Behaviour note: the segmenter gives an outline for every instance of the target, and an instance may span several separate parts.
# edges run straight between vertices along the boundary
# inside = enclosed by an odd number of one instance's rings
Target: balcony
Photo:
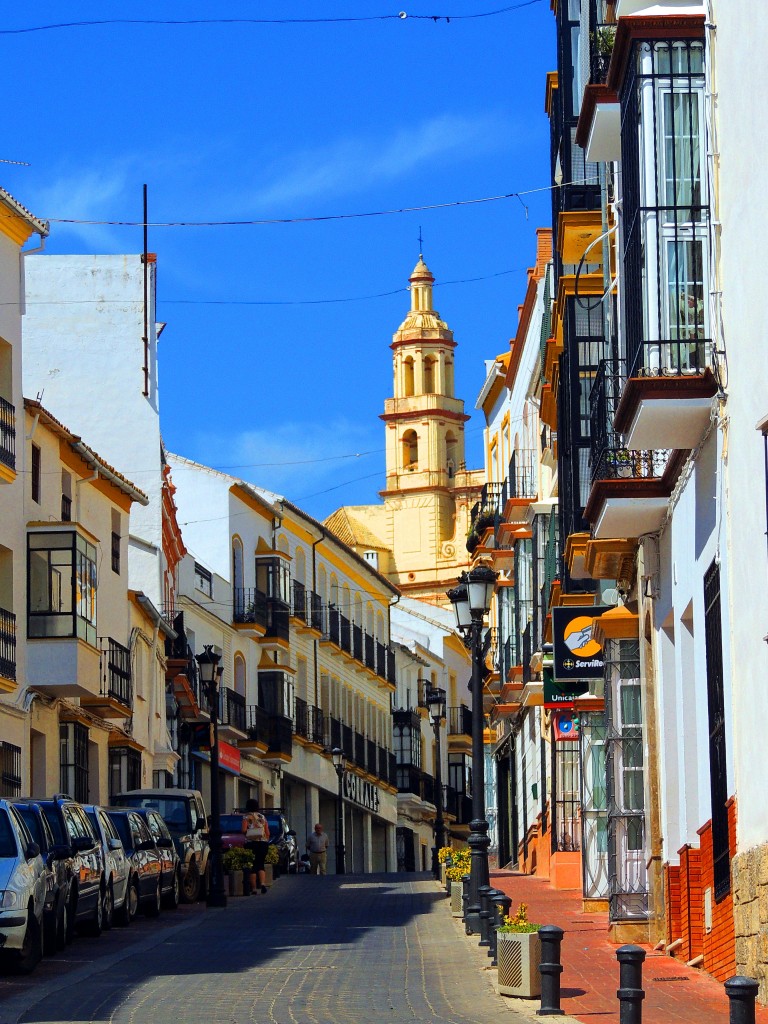
[[[233,623],[236,628],[240,627],[243,632],[250,633],[257,637],[263,636],[266,630],[268,617],[267,606],[267,596],[258,589],[237,587],[233,589]]]
[[[240,741],[239,746],[246,749],[257,749],[263,758],[275,761],[290,762],[292,758],[292,747],[293,725],[292,719],[283,715],[272,714],[259,706],[248,704],[245,708],[245,727],[246,739]]]
[[[713,397],[718,393],[718,385],[710,365],[711,341],[702,340],[643,342],[633,362],[631,373],[622,390],[614,421],[615,430],[623,435],[625,447],[635,451],[662,448],[684,450],[695,448],[701,441],[710,423]]]
[[[267,597],[267,612],[265,630],[263,638],[265,641],[274,640],[280,645],[288,645],[290,638],[290,606],[279,599]]]
[[[631,450],[626,446],[623,436],[615,430],[614,413],[626,379],[620,364],[604,360],[599,365],[590,396],[591,412],[591,488],[583,516],[592,524],[592,538],[599,540],[609,538],[634,538],[659,529],[667,509],[669,499],[681,465],[680,453],[664,449]]]
[[[13,613],[0,608],[0,691],[13,690],[16,679],[16,618]]]
[[[292,587],[293,602],[291,616],[299,622],[299,632],[313,631],[319,634],[323,632],[323,626],[322,603],[319,595],[308,589],[300,581],[293,580]]]
[[[245,697],[229,687],[220,687],[219,698],[219,728],[222,733],[230,733],[234,739],[247,736],[246,721],[246,708]]]
[[[325,717],[320,708],[309,704],[301,698],[295,698],[295,710],[294,727],[296,736],[308,744],[323,748],[325,740]]]
[[[16,422],[15,407],[3,398],[0,398],[0,481],[4,480],[8,482],[15,478],[16,456]]]
[[[81,703],[104,718],[119,718],[124,719],[132,715],[133,705],[133,692],[129,649],[110,637],[99,637],[100,653],[100,676],[101,682],[99,694],[82,698]]]
[[[257,705],[246,705],[245,712],[245,723],[246,739],[241,739],[238,744],[241,749],[251,749],[263,755],[269,750],[270,730],[270,715],[266,710]]]
[[[469,823],[472,819],[472,797],[459,791],[449,785],[445,791],[445,813],[455,819],[455,824],[469,826]]]

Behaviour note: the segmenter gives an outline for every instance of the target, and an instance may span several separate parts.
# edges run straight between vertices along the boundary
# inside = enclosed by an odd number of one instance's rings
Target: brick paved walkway
[[[0,1023],[5,1024],[88,1021],[121,1024],[247,1024],[397,1024],[407,1022],[466,1024],[517,1023],[523,1019],[512,1005],[494,992],[486,959],[452,918],[444,894],[428,876],[282,877],[268,895],[232,900],[225,910],[186,909],[181,915],[163,914],[156,930],[151,922],[95,940],[77,939],[71,950],[90,950],[91,958],[56,966],[56,960],[45,961],[29,979],[0,979]]]
[[[556,924],[565,931],[562,947],[562,1006],[564,1010],[586,1024],[618,1021],[618,964],[615,956],[616,946],[606,940],[607,914],[583,914],[581,895],[579,891],[555,891],[546,879],[504,871],[491,872],[491,884],[512,897],[514,910],[519,902],[527,903],[529,920],[544,924]],[[643,972],[643,985],[646,995],[643,1005],[643,1024],[728,1024],[728,1001],[722,985],[703,972],[693,969],[663,953],[655,953],[648,947]],[[755,1024],[768,1024],[768,1009],[758,1008]]]

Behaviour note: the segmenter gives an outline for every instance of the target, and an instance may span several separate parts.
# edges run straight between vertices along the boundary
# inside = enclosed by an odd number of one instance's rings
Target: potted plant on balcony
[[[472,529],[467,536],[466,543],[466,548],[469,554],[473,553],[480,543],[480,536]]]
[[[610,456],[610,464],[616,477],[621,478],[630,478],[633,474],[633,463],[632,452],[625,448],[614,449]]]
[[[245,895],[244,880],[249,874],[253,866],[253,856],[252,852],[241,847],[233,847],[225,852],[222,859],[223,869],[228,878],[229,895],[233,897]]]
[[[541,994],[541,982],[539,968],[541,960],[541,944],[538,932],[540,926],[527,920],[527,904],[521,902],[515,915],[506,916],[503,924],[497,930],[498,985],[500,994],[525,998],[535,998]]]

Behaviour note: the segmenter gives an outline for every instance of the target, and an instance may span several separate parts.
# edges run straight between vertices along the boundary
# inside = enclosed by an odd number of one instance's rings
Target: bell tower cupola
[[[433,288],[435,279],[421,255],[409,279],[410,310],[393,337],[393,398],[386,400],[383,418],[386,424],[386,488],[383,494],[406,490],[410,491],[451,487],[456,470],[464,467],[464,424],[470,418],[465,415],[463,402],[454,397],[454,352],[456,345],[452,332],[433,307]]]

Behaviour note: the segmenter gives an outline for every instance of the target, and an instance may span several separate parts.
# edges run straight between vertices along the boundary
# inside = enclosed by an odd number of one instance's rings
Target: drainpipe
[[[316,567],[316,548],[320,541],[325,539],[326,533],[324,529],[318,524],[321,534],[312,545],[312,588],[313,594],[317,592]],[[320,707],[319,694],[318,667],[318,642],[316,637],[313,642],[314,664],[314,677],[315,707]]]
[[[19,288],[20,292],[19,297],[19,309],[22,316],[26,314],[26,295],[24,265],[24,257],[28,255],[43,252],[45,245],[45,236],[39,232],[40,244],[36,247],[19,252]]]

